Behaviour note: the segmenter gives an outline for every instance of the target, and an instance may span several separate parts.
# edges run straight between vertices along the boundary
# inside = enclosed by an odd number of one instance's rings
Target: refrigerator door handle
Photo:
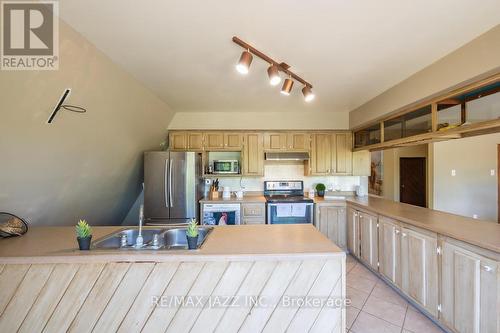
[[[169,193],[170,203],[170,207],[173,207],[172,187],[172,173],[173,165],[173,161],[171,158],[170,162],[169,173]]]
[[[167,189],[168,189],[168,173],[169,159],[166,159],[165,161],[164,174],[164,188],[165,202],[165,206],[168,207],[169,207],[168,199],[169,200]]]

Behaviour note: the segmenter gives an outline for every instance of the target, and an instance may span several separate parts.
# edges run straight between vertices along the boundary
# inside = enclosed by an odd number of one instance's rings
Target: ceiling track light
[[[312,92],[312,88],[306,85],[306,86],[303,87],[302,92],[304,96],[304,100],[307,102],[311,102],[315,97],[314,93]]]
[[[243,51],[240,58],[238,63],[236,66],[237,71],[242,74],[248,74],[250,65],[253,59],[253,58],[252,54],[248,51]]]
[[[268,56],[235,36],[232,38],[233,42],[245,49],[245,50],[242,54],[236,67],[237,71],[242,74],[246,74],[249,72],[249,68],[252,61],[252,54],[270,64],[267,70],[270,84],[274,86],[278,85],[281,81],[279,73],[280,71],[286,74],[288,77],[284,82],[281,91],[282,94],[289,95],[292,89],[294,82],[294,80],[299,82],[305,86],[302,90],[305,101],[308,102],[312,101],[315,97],[312,91],[312,84],[311,84],[296,74],[289,70],[290,66],[284,62],[280,63],[277,62]]]
[[[269,77],[270,83],[272,86],[276,86],[277,85],[281,82],[281,78],[279,74],[279,69],[277,65],[273,64],[271,64],[271,65],[267,70],[268,75]]]
[[[290,95],[290,93],[293,87],[294,81],[290,78],[286,78],[284,82],[281,90],[281,94],[286,95],[286,96]]]

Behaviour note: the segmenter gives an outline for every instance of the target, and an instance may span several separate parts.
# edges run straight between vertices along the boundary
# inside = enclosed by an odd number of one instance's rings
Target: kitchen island
[[[200,249],[192,251],[182,250],[161,251],[111,250],[77,251],[73,227],[45,227],[33,228],[23,237],[0,240],[0,332],[42,332],[68,331],[77,332],[138,332],[142,330],[153,332],[262,332],[308,332],[344,332],[346,323],[345,312],[345,254],[311,225],[247,225],[238,227],[226,226],[215,227]],[[94,235],[96,239],[121,229],[116,227],[94,227]]]

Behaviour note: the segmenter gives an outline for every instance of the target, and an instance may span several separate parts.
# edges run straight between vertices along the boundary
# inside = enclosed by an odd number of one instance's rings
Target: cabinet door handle
[[[406,233],[402,233],[402,237],[406,237],[408,235]]]
[[[486,272],[490,272],[494,270],[493,269],[492,267],[487,265],[483,265],[482,267]]]

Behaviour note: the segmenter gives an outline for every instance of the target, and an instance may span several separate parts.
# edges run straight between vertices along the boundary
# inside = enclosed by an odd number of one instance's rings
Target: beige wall
[[[498,72],[500,68],[500,24],[494,28],[460,48],[420,71],[356,109],[350,112],[350,118],[349,122],[351,128],[361,125],[407,105],[428,97],[478,76],[487,75],[484,73]]]
[[[170,129],[224,129],[228,128],[233,129],[336,129],[348,129],[348,113],[344,112],[333,112],[329,113],[313,111],[309,112],[227,112],[177,112],[169,126]]]
[[[120,224],[140,192],[142,180],[142,152],[147,149],[158,148],[166,133],[166,129],[173,114],[165,104],[123,70],[114,64],[85,39],[64,23],[60,21],[60,69],[56,71],[0,71],[0,211],[8,211],[29,219],[33,225],[72,225],[79,218],[86,218],[92,224]],[[89,110],[85,115],[61,111],[51,126],[45,122],[65,87],[73,88],[73,92],[67,103],[82,106]]]
[[[396,201],[399,201],[400,193],[400,173],[399,168],[400,166],[399,161],[401,157],[428,157],[428,150],[427,145],[420,145],[416,146],[389,149],[383,151],[383,190],[382,194],[385,198]],[[429,177],[429,172],[427,169],[427,177]],[[428,193],[428,185],[428,181],[426,188]],[[429,200],[429,196],[427,193],[427,201]]]
[[[481,220],[497,221],[497,146],[500,142],[500,133],[443,142],[433,143],[434,157],[433,165],[434,181],[434,209],[445,211],[471,217],[476,214]],[[451,170],[456,170],[456,176],[451,175]],[[495,170],[495,175],[491,176],[491,170]]]

